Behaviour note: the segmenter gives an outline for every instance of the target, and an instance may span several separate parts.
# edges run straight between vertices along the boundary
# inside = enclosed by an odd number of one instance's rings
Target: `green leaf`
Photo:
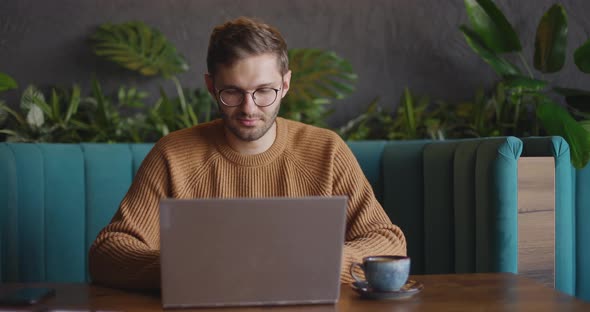
[[[586,131],[590,132],[590,120],[583,120],[578,122]]]
[[[190,121],[191,125],[189,126],[193,126],[198,124],[198,118],[195,113],[193,107],[189,105],[188,107],[187,105],[187,111],[190,118]]]
[[[516,75],[518,76],[509,76],[504,79],[504,86],[510,89],[521,89],[525,91],[541,91],[549,84],[545,81],[531,78],[524,76]]]
[[[9,115],[9,113],[5,110],[2,108],[6,106],[5,105],[4,101],[1,101],[0,99],[0,125],[4,124]]]
[[[403,102],[402,100],[404,111],[404,115],[407,127],[407,132],[410,137],[415,137],[416,133],[416,122],[414,114],[414,106],[412,94],[411,94],[409,89],[407,87],[404,89]]]
[[[91,37],[94,42],[94,51],[96,55],[105,57],[110,60],[124,67],[148,76],[151,75],[160,74],[166,77],[179,73],[187,71],[189,67],[183,56],[177,52],[175,47],[157,30],[141,22],[129,22],[116,25],[110,24],[103,24],[98,29]]]
[[[318,84],[316,85],[310,85],[308,91],[313,94],[322,94],[323,97],[336,99],[340,97],[342,94],[338,92],[325,85]]]
[[[12,130],[6,129],[0,129],[0,134],[5,134],[10,136],[17,137],[19,136],[18,132]]]
[[[566,109],[555,103],[548,97],[543,96],[536,110],[536,114],[541,123],[549,135],[561,136],[566,140],[570,147],[570,155],[573,166],[579,169],[584,168],[590,159],[590,132],[586,131],[567,111]]]
[[[0,92],[8,90],[17,88],[18,86],[15,80],[11,77],[4,73],[0,72]]]
[[[466,40],[469,46],[487,63],[493,68],[495,72],[501,76],[517,75],[520,74],[520,70],[514,65],[509,62],[500,56],[499,56],[493,51],[487,48],[482,42],[479,36],[474,32],[468,28],[464,25],[460,25],[460,29],[463,33]]]
[[[13,116],[13,117],[17,122],[18,124],[22,126],[26,126],[26,122],[24,118],[17,112],[6,105],[5,106],[4,102],[0,101],[0,112],[5,112]]]
[[[87,130],[91,128],[91,125],[90,125],[78,120],[72,119],[71,122],[71,124],[78,128],[83,130]]]
[[[124,87],[120,87],[118,91],[117,97],[119,102],[121,103],[126,101],[126,94],[125,89]]]
[[[162,87],[159,88],[160,94],[160,104],[158,112],[163,116],[170,118],[174,118],[174,107],[172,103],[166,93]]]
[[[337,80],[331,79],[327,79],[326,83],[331,89],[336,91],[337,95],[337,98],[341,99],[345,97],[347,95],[353,93],[355,89],[353,85],[352,85],[347,82],[343,83]]]
[[[290,49],[288,53],[290,66],[292,73],[290,88],[282,102],[280,113],[283,117],[302,121],[310,124],[321,125],[324,118],[330,112],[323,106],[334,99],[342,99],[353,92],[357,77],[352,70],[351,63],[341,58],[335,52],[315,49]]]
[[[93,134],[90,140],[100,142],[111,142],[119,140],[123,125],[121,124],[120,115],[116,107],[114,107],[110,99],[103,92],[100,84],[96,77],[93,77],[91,82],[92,86],[91,101],[92,106],[90,110],[89,118],[91,119],[90,126],[91,124]]]
[[[534,65],[536,69],[544,73],[553,73],[562,69],[564,65],[566,56],[567,41],[568,25],[566,12],[562,5],[556,3],[544,14],[537,28],[535,43],[534,61]]]
[[[497,102],[502,103],[504,103],[506,100],[506,92],[504,83],[501,82],[496,85],[495,93],[494,94],[494,98]]]
[[[52,89],[51,101],[52,105],[52,114],[48,115],[49,118],[57,122],[61,122],[61,118],[60,99],[55,89]]]
[[[584,44],[577,48],[575,52],[574,53],[574,57],[575,63],[580,70],[585,73],[590,73],[590,40],[589,40],[584,43]]]
[[[504,15],[494,3],[492,0],[464,0],[465,6],[473,31],[482,39],[483,45],[496,53],[518,52],[522,50],[520,41],[515,31]]]
[[[70,99],[70,100],[65,118],[65,122],[67,123],[70,119],[71,117],[77,113],[80,102],[80,97],[81,91],[79,86],[78,85],[74,85],[72,89],[72,93]]]

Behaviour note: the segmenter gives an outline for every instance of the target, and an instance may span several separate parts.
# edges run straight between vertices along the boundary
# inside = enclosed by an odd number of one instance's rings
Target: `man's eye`
[[[268,88],[262,88],[260,89],[259,89],[255,92],[259,95],[267,95],[274,94],[274,89]]]
[[[231,96],[235,95],[239,95],[242,93],[239,90],[235,89],[227,89],[222,92],[226,93],[227,95],[231,95]]]

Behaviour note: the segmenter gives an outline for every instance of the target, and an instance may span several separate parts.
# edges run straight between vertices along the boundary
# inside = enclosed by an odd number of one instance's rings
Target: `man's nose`
[[[245,93],[243,102],[241,106],[242,106],[242,111],[246,112],[247,113],[252,113],[256,111],[257,110],[257,106],[254,101],[253,98],[253,94],[251,93]]]

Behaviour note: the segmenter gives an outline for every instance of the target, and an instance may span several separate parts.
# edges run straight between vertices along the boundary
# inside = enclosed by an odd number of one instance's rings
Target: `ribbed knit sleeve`
[[[406,240],[400,228],[393,224],[377,200],[371,187],[356,159],[346,144],[342,141],[338,141],[334,161],[334,195],[348,195],[347,226],[341,275],[341,282],[346,283],[354,281],[349,272],[350,267],[353,262],[362,262],[362,258],[371,255],[406,255]],[[362,271],[354,272],[362,276]]]
[[[159,201],[170,194],[168,167],[157,144],[145,158],[128,192],[122,201],[118,210],[110,224],[101,231],[89,251],[89,269],[92,280],[105,285],[122,288],[145,289],[154,289],[160,287],[159,238]]]

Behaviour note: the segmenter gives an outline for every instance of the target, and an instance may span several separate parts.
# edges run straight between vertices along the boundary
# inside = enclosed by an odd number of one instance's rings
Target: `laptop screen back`
[[[331,303],[338,301],[340,286],[340,271],[345,228],[346,197],[336,197],[268,198],[196,199],[187,200],[173,199],[162,199],[160,206],[162,303],[165,308],[180,307],[264,305]]]

